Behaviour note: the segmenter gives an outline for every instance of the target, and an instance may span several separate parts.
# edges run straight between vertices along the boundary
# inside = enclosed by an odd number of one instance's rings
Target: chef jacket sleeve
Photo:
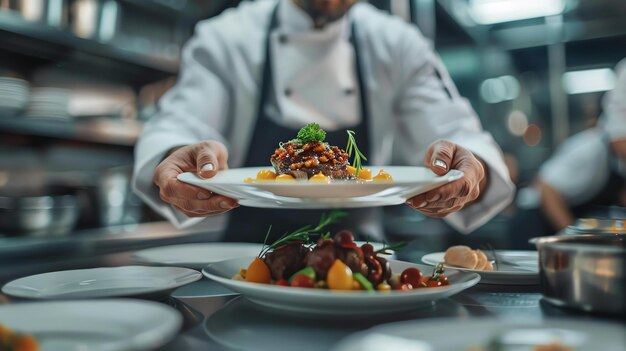
[[[223,129],[228,111],[229,95],[225,78],[219,75],[226,71],[219,68],[219,62],[226,62],[218,55],[225,55],[226,50],[221,47],[221,42],[208,23],[202,23],[197,26],[195,35],[186,45],[182,54],[182,61],[177,84],[165,94],[159,102],[158,111],[146,124],[136,146],[133,185],[135,192],[152,208],[178,227],[185,227],[200,222],[202,218],[190,218],[160,199],[159,190],[153,182],[153,177],[155,169],[165,156],[168,151],[177,146],[189,145],[205,140],[215,140],[226,143],[219,131]]]
[[[433,142],[439,139],[446,139],[470,150],[484,161],[488,167],[489,186],[483,193],[478,201],[457,212],[446,217],[447,222],[462,233],[469,233],[486,222],[507,206],[512,200],[514,193],[514,187],[503,159],[501,150],[490,134],[482,129],[481,123],[468,101],[460,96],[441,61],[431,48],[429,42],[414,28],[409,28],[403,32],[401,44],[396,45],[395,55],[398,66],[396,81],[396,115],[398,120],[395,146],[403,163],[421,165],[427,147]]]
[[[575,206],[591,200],[604,186],[608,180],[610,174],[609,169],[609,152],[607,144],[603,140],[604,136],[600,128],[594,128],[579,133],[570,137],[562,143],[551,158],[542,165],[539,174],[540,179],[561,194],[568,204]]]

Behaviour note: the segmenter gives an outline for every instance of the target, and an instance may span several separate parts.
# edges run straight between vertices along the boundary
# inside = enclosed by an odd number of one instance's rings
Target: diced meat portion
[[[348,154],[344,151],[335,146],[329,146],[328,143],[320,142],[312,142],[301,145],[289,142],[276,149],[270,160],[277,174],[289,174],[298,179],[307,179],[320,172],[332,179],[354,179],[354,176],[348,172],[347,167],[349,164]]]
[[[271,252],[265,255],[264,261],[269,268],[273,279],[275,280],[284,279],[288,279],[296,272],[305,267],[305,261],[307,254],[311,250],[302,244],[304,243],[297,241],[290,242],[275,249]]]

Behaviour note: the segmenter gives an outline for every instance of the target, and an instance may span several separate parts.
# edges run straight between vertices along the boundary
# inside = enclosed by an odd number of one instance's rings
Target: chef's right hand
[[[239,206],[236,200],[226,197],[198,187],[181,182],[176,178],[180,174],[186,172],[195,172],[203,178],[211,178],[220,170],[227,169],[228,152],[224,144],[216,141],[204,141],[196,144],[180,147],[171,152],[156,168],[153,180],[159,189],[161,199],[190,217],[203,217],[222,213]]]

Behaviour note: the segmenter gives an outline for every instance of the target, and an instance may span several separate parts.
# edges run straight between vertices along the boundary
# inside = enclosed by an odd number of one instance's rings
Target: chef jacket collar
[[[348,40],[350,36],[350,28],[347,14],[336,20],[328,24],[321,29],[314,29],[314,23],[310,16],[302,9],[290,0],[280,0],[279,11],[279,25],[281,32],[286,34],[295,33],[314,33],[318,35],[322,38],[335,38],[339,37]]]

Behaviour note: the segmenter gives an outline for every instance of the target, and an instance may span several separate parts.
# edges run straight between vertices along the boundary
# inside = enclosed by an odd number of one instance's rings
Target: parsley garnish
[[[300,129],[297,135],[297,140],[303,144],[316,141],[323,142],[326,136],[326,132],[316,123],[311,123]]]
[[[361,159],[368,161],[367,159],[358,148],[356,142],[354,135],[355,135],[355,132],[351,130],[347,130],[348,138],[347,146],[346,147],[346,151],[351,158],[354,152],[354,160],[353,165],[356,169],[355,176],[359,177],[358,176],[359,171],[362,167],[361,163]]]
[[[271,225],[266,235],[261,252],[258,257],[263,257],[266,253],[287,243],[293,241],[302,241],[306,244],[310,244],[312,240],[311,241],[310,235],[319,235],[324,238],[330,237],[330,233],[326,232],[322,234],[322,230],[327,226],[337,222],[348,215],[343,211],[331,211],[329,214],[323,213],[317,226],[313,227],[309,225],[304,226],[292,232],[283,234],[280,238],[270,245],[265,245],[271,229]]]

